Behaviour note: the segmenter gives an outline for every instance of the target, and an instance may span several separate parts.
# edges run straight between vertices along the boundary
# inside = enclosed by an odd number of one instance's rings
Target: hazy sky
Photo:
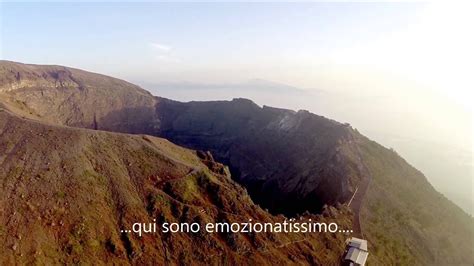
[[[413,106],[421,105],[416,111],[421,118],[407,123],[415,125],[430,118],[438,117],[444,121],[442,126],[434,126],[434,138],[450,139],[459,146],[465,146],[472,130],[466,122],[472,112],[473,84],[472,79],[473,59],[472,17],[467,6],[432,3],[173,3],[3,3],[1,12],[2,24],[1,58],[30,63],[67,65],[113,75],[129,80],[146,82],[183,81],[202,83],[219,83],[240,82],[255,78],[279,82],[310,90],[317,89],[343,93],[347,96],[369,97],[375,101],[382,97],[397,115],[412,110]],[[446,122],[454,125],[446,127]]]
[[[256,102],[297,109],[304,108],[353,125],[371,137],[406,152],[409,157],[432,158],[434,165],[439,157],[432,155],[433,147],[416,156],[410,143],[423,141],[462,150],[462,168],[467,163],[471,172],[463,171],[465,177],[459,186],[472,193],[472,149],[473,57],[472,4],[446,3],[178,3],[54,3],[0,3],[1,29],[0,58],[28,63],[65,65],[107,74],[142,84],[154,84],[187,82],[205,84],[239,84],[255,78],[291,85],[308,92],[303,100],[292,101],[284,95],[273,97],[260,95]],[[201,99],[227,98],[232,94],[211,90],[188,93]],[[150,86],[154,94],[160,95],[160,86]],[[184,99],[177,93],[167,91],[169,97]],[[397,139],[404,139],[404,144],[398,144]],[[239,90],[231,93],[238,96]]]

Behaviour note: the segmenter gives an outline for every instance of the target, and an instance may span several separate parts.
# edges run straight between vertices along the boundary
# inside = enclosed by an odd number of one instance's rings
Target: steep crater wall
[[[157,97],[130,83],[101,75],[64,67],[27,65],[4,62],[0,70],[4,74],[0,82],[0,98],[31,118],[62,125],[128,133],[142,133],[164,137],[180,145],[195,149],[211,151],[219,161],[229,165],[234,179],[245,186],[255,201],[272,212],[293,215],[306,211],[320,212],[324,206],[347,202],[350,198],[364,174],[355,145],[352,141],[353,130],[348,126],[305,111],[296,111],[259,106],[249,100],[237,99],[232,101],[198,102],[183,103]]]
[[[319,212],[325,204],[331,205],[347,202],[360,181],[366,174],[353,138],[354,131],[348,126],[305,111],[295,111],[266,107],[261,108],[247,99],[235,99],[231,101],[182,103],[160,98],[157,105],[157,114],[160,120],[159,135],[185,147],[210,150],[218,160],[228,164],[236,180],[245,186],[255,201],[272,212],[293,215],[306,211]]]

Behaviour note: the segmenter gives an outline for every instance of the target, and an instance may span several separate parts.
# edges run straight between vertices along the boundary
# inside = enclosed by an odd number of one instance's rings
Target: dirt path
[[[368,187],[370,181],[370,177],[364,177],[349,206],[354,213],[353,220],[353,227],[354,235],[357,237],[363,237],[360,221],[360,211],[362,204],[363,199]]]
[[[353,228],[354,236],[364,238],[364,236],[361,228],[360,217],[360,212],[363,200],[369,186],[370,182],[372,178],[369,170],[363,161],[359,147],[357,147],[359,155],[359,159],[362,167],[361,166],[362,173],[366,173],[362,178],[362,179],[353,196],[349,202],[348,205],[354,213],[353,220]]]
[[[293,244],[305,241],[309,240],[307,239],[309,238],[304,238],[302,239],[296,240],[288,242],[285,243],[277,246],[274,248],[282,248],[287,246]]]

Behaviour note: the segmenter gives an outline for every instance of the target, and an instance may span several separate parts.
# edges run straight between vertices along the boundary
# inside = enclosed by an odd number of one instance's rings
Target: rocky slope
[[[467,215],[463,210],[434,189],[422,173],[410,165],[394,151],[385,148],[361,135],[360,140],[360,149],[365,163],[372,174],[372,178],[361,209],[361,219],[362,231],[371,244],[372,250],[370,261],[375,265],[388,264],[421,265],[470,265],[474,260],[474,225],[472,217]]]
[[[370,262],[377,265],[394,264],[473,264],[472,250],[473,222],[470,217],[432,188],[424,176],[393,152],[369,140],[348,126],[304,111],[297,112],[267,107],[262,108],[247,100],[240,99],[218,102],[197,102],[181,103],[153,96],[137,87],[126,82],[92,73],[56,66],[37,66],[6,62],[0,62],[0,102],[10,111],[21,116],[51,124],[130,133],[144,133],[165,137],[178,144],[200,150],[210,150],[217,160],[229,165],[233,179],[246,187],[253,200],[273,213],[296,214],[307,210],[314,213],[321,212],[325,203],[332,206],[347,202],[356,190],[355,203],[351,205],[354,216],[354,225],[361,228],[359,233],[369,240]],[[339,251],[327,251],[333,259]],[[238,193],[224,192],[235,197]],[[105,150],[99,144],[97,150]],[[181,198],[183,192],[174,195]]]
[[[120,233],[120,229],[129,229],[134,222],[151,223],[155,218],[158,224],[165,222],[197,222],[203,225],[208,222],[247,222],[249,218],[261,222],[282,222],[284,218],[270,215],[252,202],[246,191],[232,180],[224,166],[214,161],[208,153],[198,153],[175,145],[163,139],[141,135],[129,135],[48,125],[18,117],[4,109],[0,109],[0,240],[4,245],[0,252],[0,264],[95,264],[111,263],[124,264],[220,264],[224,263],[243,264],[278,264],[297,263],[336,264],[344,246],[345,234],[272,234],[268,233],[256,234],[166,233],[147,234],[141,237],[135,234]],[[330,222],[336,221],[346,228],[350,228],[350,214],[348,210],[328,208],[323,215],[309,215],[305,218]]]

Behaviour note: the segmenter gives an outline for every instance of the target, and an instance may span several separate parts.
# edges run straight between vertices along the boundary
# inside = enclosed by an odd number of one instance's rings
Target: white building
[[[368,255],[367,240],[366,240],[353,237],[347,241],[346,254],[345,252],[344,261],[344,265],[357,266],[361,265],[361,266],[365,265]]]

